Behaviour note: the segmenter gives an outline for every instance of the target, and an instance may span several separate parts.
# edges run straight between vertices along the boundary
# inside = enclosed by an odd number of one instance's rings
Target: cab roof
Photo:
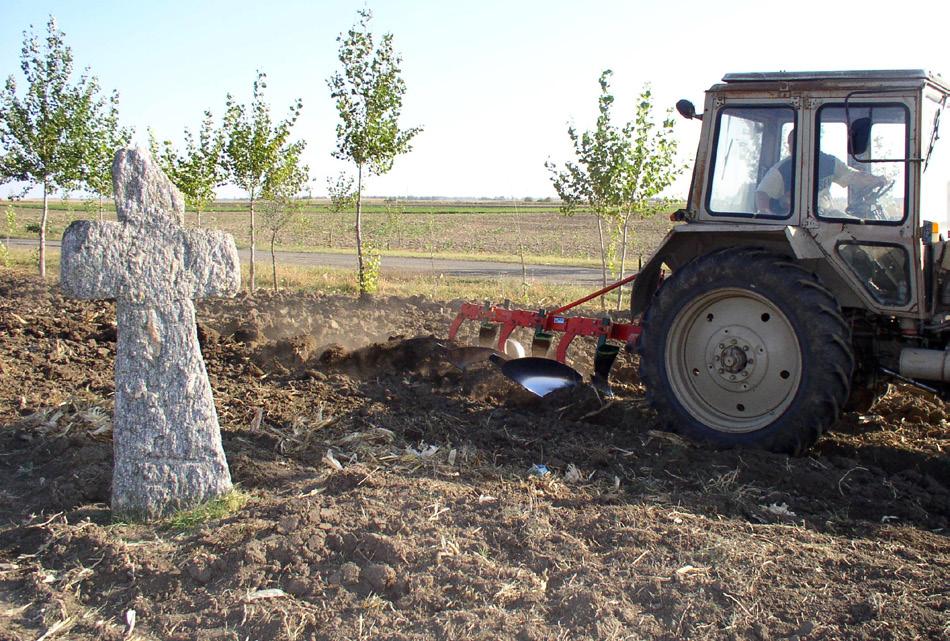
[[[939,75],[922,69],[901,69],[897,70],[855,70],[833,71],[794,71],[726,73],[721,80],[728,85],[748,83],[803,82],[841,83],[850,85],[859,82],[885,82],[889,81],[919,83],[926,82],[936,86],[946,93],[950,93],[950,84]]]

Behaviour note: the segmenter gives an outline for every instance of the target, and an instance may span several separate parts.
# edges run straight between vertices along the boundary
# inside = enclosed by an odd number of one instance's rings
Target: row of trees
[[[265,97],[266,75],[259,71],[253,84],[252,99],[248,105],[237,102],[231,94],[227,95],[223,122],[216,126],[211,112],[206,110],[197,139],[187,127],[184,132],[184,149],[180,153],[169,140],[158,143],[150,131],[150,148],[165,172],[185,196],[186,206],[196,213],[197,224],[201,225],[201,214],[209,209],[214,200],[215,188],[227,183],[234,184],[247,192],[249,197],[250,259],[249,288],[253,291],[256,286],[257,213],[262,200],[267,204],[268,228],[272,229],[272,263],[274,259],[273,246],[277,233],[289,223],[296,208],[292,201],[309,180],[309,168],[300,161],[306,144],[302,141],[291,141],[291,131],[302,110],[302,103],[299,99],[292,105],[286,118],[275,123]]]
[[[111,162],[115,149],[128,144],[133,132],[119,125],[117,92],[102,98],[98,80],[85,71],[74,82],[72,54],[53,18],[49,20],[45,40],[26,32],[20,61],[27,88],[22,98],[11,75],[0,95],[0,182],[22,181],[25,192],[36,184],[42,186],[44,207],[40,227],[40,273],[45,277],[45,247],[49,195],[58,190],[83,189],[98,196],[100,219],[103,199],[112,196]],[[199,225],[214,201],[216,188],[230,182],[247,192],[251,255],[249,289],[255,289],[258,213],[263,213],[270,236],[271,258],[276,280],[274,247],[278,233],[295,219],[301,207],[294,200],[310,181],[309,168],[301,162],[306,143],[291,136],[303,106],[298,98],[282,121],[274,119],[265,96],[266,74],[257,72],[250,104],[242,104],[228,93],[220,125],[207,110],[196,135],[186,128],[181,151],[168,139],[159,143],[149,131],[151,152],[183,194]],[[676,146],[670,112],[659,124],[653,121],[650,87],[641,91],[633,120],[618,126],[612,120],[611,70],[601,73],[597,120],[594,130],[579,132],[572,126],[567,129],[577,159],[562,166],[546,163],[554,187],[562,201],[562,212],[570,216],[582,205],[596,213],[604,284],[619,262],[620,278],[624,277],[630,220],[656,211],[650,205],[684,168],[675,162]],[[399,121],[406,87],[401,75],[401,57],[394,51],[392,33],[377,40],[369,27],[371,12],[361,10],[356,25],[338,37],[340,69],[326,81],[338,112],[336,157],[354,164],[356,181],[346,175],[328,183],[335,209],[355,204],[355,226],[360,296],[374,289],[379,254],[366,256],[362,225],[362,197],[366,176],[388,173],[398,155],[411,151],[411,143],[421,128],[400,129]]]
[[[12,75],[0,95],[0,182],[24,182],[23,194],[36,185],[42,185],[44,206],[40,227],[40,274],[45,277],[45,252],[49,194],[82,189],[99,196],[101,219],[103,198],[111,196],[111,160],[116,149],[130,143],[132,131],[119,125],[117,92],[101,98],[98,80],[85,71],[74,81],[72,53],[52,16],[43,42],[31,31],[25,34],[20,63],[27,89],[21,98]],[[256,286],[257,216],[263,200],[276,280],[273,248],[278,233],[296,217],[299,207],[295,199],[310,181],[309,168],[301,162],[306,143],[290,138],[303,104],[297,99],[284,120],[274,121],[265,95],[266,75],[258,71],[250,104],[242,104],[228,94],[221,124],[216,126],[212,112],[206,111],[197,135],[185,128],[183,149],[179,150],[168,139],[159,143],[149,131],[150,149],[172,181],[178,186],[201,225],[201,215],[212,206],[216,188],[230,182],[249,193],[250,254],[250,290]],[[373,287],[364,259],[362,227],[362,195],[366,176],[388,173],[396,156],[411,151],[411,141],[422,129],[401,129],[399,123],[406,86],[401,77],[401,57],[394,51],[392,34],[385,34],[377,42],[369,27],[371,12],[361,10],[356,25],[338,38],[340,70],[326,81],[339,113],[336,158],[351,162],[355,166],[356,186],[341,196],[356,207],[355,229],[361,297]]]

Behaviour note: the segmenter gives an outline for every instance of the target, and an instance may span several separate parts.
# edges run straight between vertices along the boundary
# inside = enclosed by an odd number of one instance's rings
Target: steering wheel
[[[851,196],[851,203],[845,211],[849,214],[867,220],[887,220],[887,215],[880,203],[880,199],[892,189],[895,183],[893,179],[885,179],[884,182],[854,189]]]

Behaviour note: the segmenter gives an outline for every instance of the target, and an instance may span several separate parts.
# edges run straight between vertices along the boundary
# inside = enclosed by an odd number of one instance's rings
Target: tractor
[[[636,350],[647,397],[666,428],[717,447],[749,447],[800,455],[847,410],[867,409],[893,379],[945,397],[950,390],[950,245],[939,232],[950,226],[950,142],[941,140],[941,116],[947,107],[950,85],[939,76],[919,70],[873,71],[731,73],[707,90],[702,114],[686,99],[675,106],[682,117],[700,122],[701,130],[686,207],[670,215],[677,223],[637,274],[556,310],[518,310],[505,306],[463,304],[449,332],[453,339],[463,320],[478,320],[480,341],[508,375],[539,394],[580,381],[580,375],[564,363],[568,345],[577,334],[598,337],[593,383],[607,392],[609,370],[620,349]],[[565,312],[583,301],[632,282],[630,322],[570,316]],[[531,356],[512,359],[510,335],[516,327],[534,328]],[[552,359],[548,358],[556,335],[562,335]]]

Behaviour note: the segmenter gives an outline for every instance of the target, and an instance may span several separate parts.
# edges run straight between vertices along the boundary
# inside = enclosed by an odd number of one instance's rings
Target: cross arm
[[[72,297],[84,299],[99,299],[112,298],[117,295],[119,284],[124,276],[124,267],[121,252],[122,225],[116,223],[87,221],[83,220],[72,222],[63,234],[61,250],[61,287],[66,294]]]

